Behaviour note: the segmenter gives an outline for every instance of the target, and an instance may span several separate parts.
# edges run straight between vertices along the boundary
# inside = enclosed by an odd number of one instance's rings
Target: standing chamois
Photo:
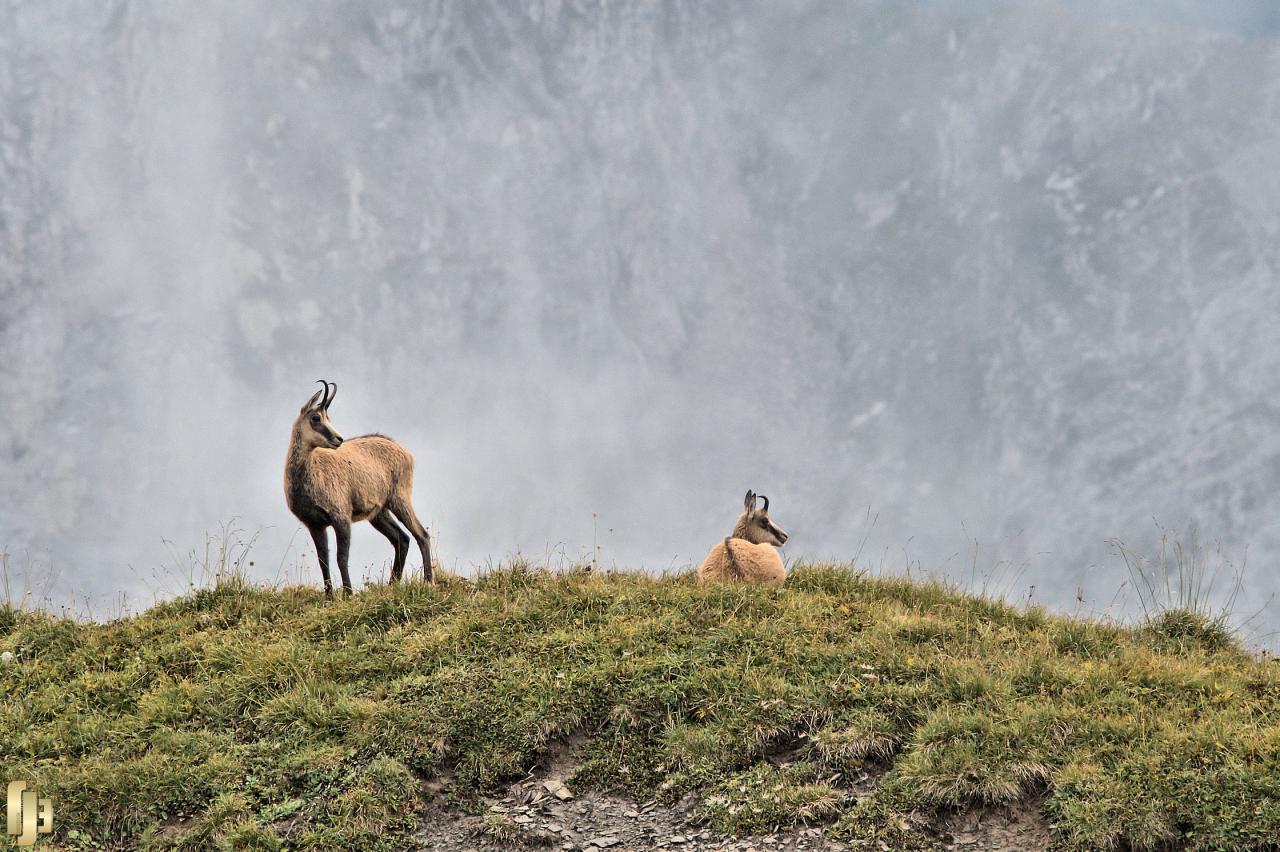
[[[786,577],[785,567],[775,548],[785,543],[789,536],[769,518],[769,498],[749,490],[744,499],[744,511],[739,517],[731,535],[713,547],[697,572],[699,583],[746,581],[777,587],[782,585]],[[763,501],[763,508],[757,507],[757,499]]]
[[[333,599],[328,556],[327,527],[334,527],[338,564],[345,596],[353,594],[348,568],[351,523],[367,520],[392,543],[396,552],[390,581],[400,581],[408,551],[409,537],[395,521],[405,524],[421,549],[425,581],[434,582],[429,537],[412,508],[413,457],[401,445],[380,434],[364,435],[345,440],[331,426],[327,412],[336,394],[336,384],[319,380],[325,387],[309,399],[294,422],[285,465],[284,484],[287,506],[312,534],[323,578],[326,598]]]

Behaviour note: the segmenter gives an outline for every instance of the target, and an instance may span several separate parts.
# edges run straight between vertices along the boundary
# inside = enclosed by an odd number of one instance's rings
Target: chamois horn
[[[324,386],[323,396],[317,407],[325,411],[336,396],[336,383],[331,383],[321,379],[316,381]]]

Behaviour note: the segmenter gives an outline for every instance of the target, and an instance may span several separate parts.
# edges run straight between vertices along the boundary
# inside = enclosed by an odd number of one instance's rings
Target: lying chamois
[[[758,498],[764,502],[764,509],[757,508],[757,494],[748,490],[744,503],[745,510],[740,516],[731,535],[713,547],[698,570],[698,578],[700,583],[742,581],[759,583],[771,586],[782,586],[786,576],[785,567],[775,547],[786,543],[788,535],[768,518],[769,499],[763,495]]]

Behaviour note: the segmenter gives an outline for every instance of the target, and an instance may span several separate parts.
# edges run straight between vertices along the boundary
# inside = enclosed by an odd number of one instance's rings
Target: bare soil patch
[[[948,838],[944,848],[948,850],[998,850],[1002,852],[1018,850],[1047,850],[1050,846],[1052,828],[1041,807],[1042,799],[1033,799],[1002,808],[984,808],[957,813],[946,818],[940,826],[944,837]]]

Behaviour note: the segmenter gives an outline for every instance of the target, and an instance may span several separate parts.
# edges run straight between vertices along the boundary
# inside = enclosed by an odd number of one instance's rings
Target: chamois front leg
[[[309,530],[313,538],[317,557],[322,575],[325,595],[328,600],[333,600],[334,596],[331,582],[327,536],[327,527],[321,526],[309,526]]]
[[[341,520],[334,523],[337,552],[337,560],[342,580],[344,596],[350,598],[353,594],[353,589],[348,570],[348,560],[350,541],[350,521]]]

